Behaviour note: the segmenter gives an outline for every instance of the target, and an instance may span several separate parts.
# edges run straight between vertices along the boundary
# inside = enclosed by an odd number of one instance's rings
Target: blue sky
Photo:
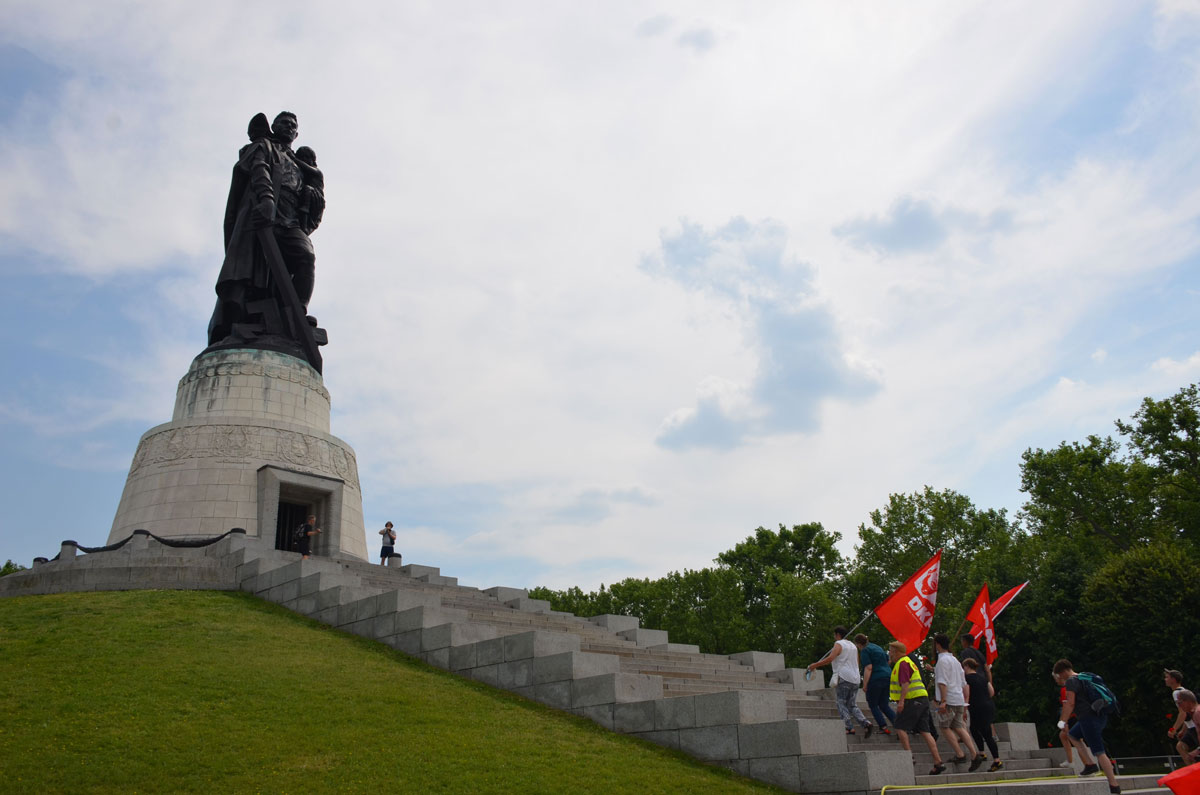
[[[472,585],[582,586],[703,566],[759,527],[820,520],[853,547],[857,526],[893,492],[952,487],[984,507],[1019,509],[1019,453],[1112,430],[1147,395],[1162,397],[1200,379],[1200,61],[1200,2],[1041,2],[649,3],[278,4],[42,3],[11,0],[0,7],[0,364],[0,435],[8,500],[0,520],[0,559],[53,555],[62,539],[104,543],[139,435],[170,418],[176,383],[203,344],[221,252],[221,219],[230,170],[250,116],[293,109],[326,174],[329,210],[314,240],[319,268],[312,310],[330,332],[325,379],[333,399],[333,430],[358,453],[370,550],[384,520],[396,522],[406,560],[436,566]]]

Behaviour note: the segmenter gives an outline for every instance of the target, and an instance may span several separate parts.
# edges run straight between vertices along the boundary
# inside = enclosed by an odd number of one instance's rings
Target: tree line
[[[955,633],[984,581],[994,597],[1027,579],[1031,583],[995,622],[1000,655],[994,666],[998,720],[1036,723],[1043,743],[1057,735],[1058,687],[1049,676],[1052,663],[1065,656],[1080,670],[1101,673],[1120,698],[1123,712],[1106,733],[1116,756],[1165,754],[1175,706],[1161,678],[1164,667],[1183,670],[1186,687],[1200,687],[1200,391],[1194,383],[1162,401],[1146,397],[1128,421],[1115,421],[1116,437],[1094,435],[1050,449],[1027,449],[1020,458],[1021,489],[1027,498],[1015,518],[1000,510],[977,508],[965,494],[928,487],[912,494],[894,494],[860,526],[852,557],[838,551],[841,536],[816,522],[760,529],[701,569],[672,572],[658,579],[629,578],[591,592],[534,588],[529,594],[582,617],[608,613],[641,616],[643,626],[667,630],[673,642],[697,644],[706,652],[726,654],[752,649],[783,652],[789,667],[802,667],[828,651],[836,624],[855,625],[941,547],[943,554],[937,608],[931,632]],[[882,645],[891,637],[872,614],[860,629]]]

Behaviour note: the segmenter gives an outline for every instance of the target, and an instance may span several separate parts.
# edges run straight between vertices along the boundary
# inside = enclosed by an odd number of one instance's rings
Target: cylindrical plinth
[[[281,353],[259,350],[222,350],[198,356],[180,382],[172,422],[152,428],[140,440],[110,534],[109,543],[125,538],[135,529],[145,529],[158,536],[189,537],[223,533],[234,526],[269,543],[276,541],[277,530],[291,532],[282,522],[294,522],[296,512],[314,512],[324,533],[314,538],[313,553],[366,558],[362,503],[354,450],[329,433],[329,398],[320,375],[304,361]],[[277,546],[287,543],[286,533],[280,532]]]

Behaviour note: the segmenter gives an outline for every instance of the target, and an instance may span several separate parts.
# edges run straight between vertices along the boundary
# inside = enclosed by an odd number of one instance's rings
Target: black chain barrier
[[[138,535],[146,535],[164,545],[175,548],[200,548],[216,543],[229,536],[235,534],[245,535],[246,531],[242,528],[234,528],[218,536],[207,538],[181,540],[161,537],[142,529],[133,531],[128,537],[112,544],[96,547],[89,547],[81,545],[73,540],[64,540],[61,544],[71,544],[84,553],[94,553],[112,551],[119,549]],[[61,552],[50,561],[60,560]]]

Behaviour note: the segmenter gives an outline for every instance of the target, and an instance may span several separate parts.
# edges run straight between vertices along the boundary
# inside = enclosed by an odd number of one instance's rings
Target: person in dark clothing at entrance
[[[316,527],[316,515],[309,515],[306,522],[298,527],[296,533],[297,549],[302,555],[302,559],[308,559],[311,555],[311,540],[312,536],[322,533],[321,529]]]

